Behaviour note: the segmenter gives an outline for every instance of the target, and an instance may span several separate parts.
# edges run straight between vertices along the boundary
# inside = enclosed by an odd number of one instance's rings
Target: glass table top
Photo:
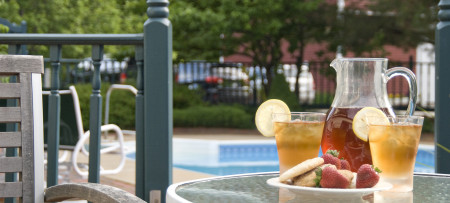
[[[168,189],[167,202],[339,202],[343,201],[348,202],[450,202],[450,175],[432,174],[415,174],[414,179],[414,188],[413,192],[406,193],[376,192],[367,195],[347,196],[349,195],[338,196],[324,195],[315,193],[307,194],[300,194],[268,185],[266,181],[271,178],[278,176],[278,173],[259,173],[257,174],[247,174],[217,177],[173,185]]]

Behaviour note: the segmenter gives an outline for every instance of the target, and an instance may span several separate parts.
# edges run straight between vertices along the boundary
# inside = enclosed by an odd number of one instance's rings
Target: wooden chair
[[[61,201],[73,198],[87,200],[93,202],[145,202],[133,195],[125,191],[109,186],[93,183],[82,183],[57,185],[46,189],[44,187],[44,161],[43,123],[41,75],[43,72],[43,58],[40,56],[22,56],[0,55],[0,100],[6,100],[13,101],[6,107],[0,107],[0,123],[12,124],[16,130],[5,132],[0,132],[0,148],[16,149],[18,151],[17,156],[0,157],[0,173],[11,175],[17,179],[7,182],[0,182],[0,198],[15,198],[20,200],[20,202],[48,202]]]

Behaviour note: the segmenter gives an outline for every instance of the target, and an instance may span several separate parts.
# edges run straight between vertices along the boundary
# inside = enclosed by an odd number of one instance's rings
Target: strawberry
[[[337,170],[335,166],[329,166],[322,169],[318,168],[316,171],[316,183],[319,183],[320,186],[324,188],[347,188],[350,184],[353,177],[353,174],[350,173],[351,177],[348,177],[346,173],[341,172]]]
[[[341,169],[341,163],[338,157],[339,154],[340,153],[335,150],[328,150],[322,157],[324,160],[324,164],[331,164],[335,165],[337,169]]]
[[[341,167],[340,169],[345,170],[351,170],[350,166],[348,161],[344,159],[340,159],[340,163]]]
[[[381,170],[368,164],[364,164],[357,170],[356,188],[370,188],[374,186],[378,183],[380,177],[379,176],[377,173],[381,173]]]

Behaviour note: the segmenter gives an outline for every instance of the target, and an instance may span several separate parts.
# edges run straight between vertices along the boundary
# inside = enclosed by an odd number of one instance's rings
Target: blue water
[[[195,165],[190,164],[190,165],[174,163],[174,167],[215,175],[229,175],[247,173],[266,172],[279,171],[277,151],[276,150],[276,145],[268,144],[261,144],[257,145],[247,144],[225,144],[220,146],[220,151],[218,159],[219,162],[217,166],[212,166],[205,163],[204,165],[199,164]],[[419,146],[419,148],[416,159],[415,168],[414,172],[430,173],[434,173],[435,160],[434,157],[434,147],[426,146]],[[134,152],[127,155],[128,158],[135,159],[135,154]],[[318,156],[322,155],[321,150]]]

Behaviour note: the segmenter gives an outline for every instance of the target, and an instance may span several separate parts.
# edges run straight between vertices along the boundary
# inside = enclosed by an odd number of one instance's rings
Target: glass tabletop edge
[[[217,176],[206,178],[198,179],[187,181],[176,183],[169,186],[166,193],[166,200],[168,203],[173,202],[189,203],[190,201],[187,200],[180,196],[176,193],[177,189],[183,186],[198,183],[210,181],[220,180],[234,178],[246,177],[257,176],[278,176],[280,172],[276,171],[272,171],[274,172],[266,172],[250,173],[240,174],[221,176]],[[450,174],[432,173],[414,173],[414,176],[423,177],[431,177],[446,178],[450,178]]]
[[[174,202],[188,203],[191,202],[183,198],[176,193],[177,188],[181,187],[182,186],[191,184],[195,183],[208,182],[206,181],[219,180],[224,179],[241,177],[258,176],[264,176],[279,175],[279,171],[274,171],[272,172],[263,172],[251,173],[239,174],[222,176],[218,176],[206,178],[198,179],[172,184],[167,188],[166,195],[166,202],[170,203]]]

